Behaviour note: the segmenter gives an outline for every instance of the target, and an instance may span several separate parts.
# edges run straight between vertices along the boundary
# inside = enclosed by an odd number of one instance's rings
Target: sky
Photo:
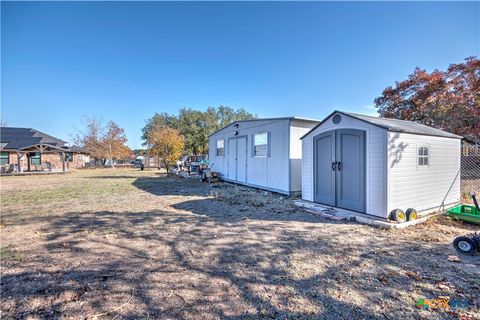
[[[113,120],[124,128],[132,148],[141,148],[140,133],[145,121],[156,112],[177,113],[181,107],[203,110],[210,106],[226,105],[235,108],[243,108],[261,117],[293,116],[322,119],[334,109],[376,115],[373,101],[386,87],[404,79],[418,66],[429,71],[446,69],[449,64],[462,62],[467,56],[480,56],[480,2],[187,2],[9,2],[1,1],[1,119],[9,126],[34,128],[70,142],[86,117],[99,117],[104,121]]]

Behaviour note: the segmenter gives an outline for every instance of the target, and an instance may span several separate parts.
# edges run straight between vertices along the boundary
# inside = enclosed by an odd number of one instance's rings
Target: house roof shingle
[[[31,128],[2,127],[0,129],[0,145],[1,149],[10,150],[16,150],[37,144],[46,144],[62,148],[68,148],[67,142]]]

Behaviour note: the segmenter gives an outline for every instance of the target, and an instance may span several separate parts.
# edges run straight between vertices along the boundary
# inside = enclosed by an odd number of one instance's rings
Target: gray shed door
[[[241,182],[246,182],[247,148],[247,139],[244,135],[243,137],[233,138],[229,138],[228,151],[228,179],[235,180]]]
[[[340,207],[361,212],[365,212],[366,197],[365,162],[365,132],[360,130],[346,129],[336,130],[336,188],[337,206]]]
[[[365,212],[366,208],[365,142],[365,132],[361,130],[345,129],[340,129],[322,133],[314,137],[314,143],[315,167],[314,171],[315,179],[315,201],[321,203],[361,212]]]
[[[323,203],[329,205],[336,206],[335,185],[335,171],[333,163],[335,158],[335,131],[327,131],[329,132],[322,133],[314,137],[315,161],[314,173],[315,183],[315,196],[314,198],[315,202]]]

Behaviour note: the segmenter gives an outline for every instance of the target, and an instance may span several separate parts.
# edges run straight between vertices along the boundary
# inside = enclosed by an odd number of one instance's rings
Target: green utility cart
[[[460,204],[446,211],[452,219],[461,220],[469,223],[480,224],[480,207],[477,200],[476,195],[472,193],[471,196],[475,206]],[[460,236],[454,239],[453,244],[454,248],[460,253],[473,255],[477,252],[480,252],[480,233],[472,233],[464,236]]]
[[[475,207],[477,206],[461,204],[447,210],[448,216],[456,220],[461,220],[469,223],[480,224],[480,211]]]

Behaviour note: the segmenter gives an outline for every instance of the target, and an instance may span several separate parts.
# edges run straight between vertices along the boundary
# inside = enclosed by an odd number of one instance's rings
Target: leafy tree
[[[381,117],[394,118],[414,121],[463,136],[480,144],[480,59],[473,57],[468,57],[463,63],[451,64],[446,71],[435,70],[430,73],[424,70],[417,68],[410,74],[406,80],[396,83],[394,87],[389,86],[383,91],[382,96],[375,99],[375,104]]]
[[[170,115],[166,113],[156,114],[151,118],[146,121],[146,125],[142,130],[142,137],[147,145],[148,133],[157,128],[173,128],[178,129],[180,134],[183,136],[185,145],[185,152],[193,154],[204,154],[208,152],[208,136],[215,131],[235,121],[241,120],[254,119],[257,115],[250,114],[244,109],[235,110],[229,107],[221,106],[217,108],[210,107],[205,111],[200,111],[189,108],[184,108],[180,109],[178,116]]]
[[[148,140],[148,136],[149,132],[157,129],[164,128],[178,128],[178,117],[174,115],[171,115],[167,113],[155,113],[152,117],[146,120],[146,124],[142,129],[142,138],[146,146]]]
[[[113,160],[124,159],[129,157],[132,152],[125,144],[127,140],[124,130],[118,126],[115,122],[109,121],[105,127],[98,118],[93,117],[85,119],[86,130],[78,132],[74,142],[80,145],[87,149],[95,160],[96,161],[100,160],[104,165],[109,158],[113,168]]]
[[[106,151],[112,167],[113,167],[113,159],[125,159],[131,154],[131,150],[124,144],[128,141],[127,140],[124,129],[119,127],[115,122],[109,121],[106,126],[105,133],[102,138],[101,141],[103,147]]]
[[[160,127],[149,131],[147,143],[148,143],[150,154],[154,155],[159,157],[164,165],[169,174],[169,168],[176,164],[176,162],[181,156],[183,152],[184,146],[184,141],[178,130],[176,129],[165,127]]]
[[[135,155],[140,156],[144,156],[148,154],[148,149],[134,149],[133,152]]]
[[[184,108],[179,111],[179,130],[185,141],[185,148],[187,152],[194,154],[205,154],[208,150],[208,136],[212,130],[214,124],[209,122],[208,112],[205,112]]]
[[[236,121],[243,120],[248,120],[255,119],[257,116],[248,112],[242,108],[235,110],[229,107],[221,106],[217,109],[213,108],[213,110],[216,114],[216,122],[217,120],[216,130],[224,127]]]

